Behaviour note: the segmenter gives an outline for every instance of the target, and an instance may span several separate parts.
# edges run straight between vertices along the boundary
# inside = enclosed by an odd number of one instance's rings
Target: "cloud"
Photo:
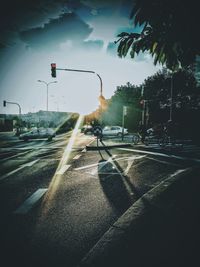
[[[107,47],[107,52],[111,55],[112,55],[116,56],[117,54],[117,49],[118,45],[113,42],[109,42],[108,46]]]
[[[88,6],[94,9],[105,8],[110,8],[110,6],[113,10],[113,7],[124,5],[126,5],[131,4],[129,3],[134,1],[128,0],[81,0],[80,2],[87,6]]]
[[[84,49],[92,51],[91,50],[97,51],[102,49],[104,44],[105,43],[101,40],[90,40],[88,41],[82,42],[81,48],[82,47]]]
[[[18,32],[43,25],[48,22],[49,18],[54,18],[59,16],[63,11],[64,0],[60,0],[56,1],[52,0],[34,0],[36,1],[28,0],[9,0],[1,2],[0,17],[0,44],[4,45],[5,47],[13,44],[17,39],[17,34]]]
[[[19,32],[21,39],[29,41],[29,45],[33,42],[36,47],[40,47],[36,43],[31,41],[32,38],[28,32],[29,30],[34,29],[33,33],[36,38],[36,32],[41,36],[46,29],[50,29],[49,23],[52,26],[52,19],[57,19],[64,14],[71,12],[76,14],[83,21],[88,24],[93,28],[93,26],[97,27],[97,34],[91,37],[92,40],[99,39],[106,35],[108,39],[111,33],[114,28],[114,24],[119,25],[122,23],[120,16],[128,19],[128,15],[130,11],[132,0],[59,0],[4,0],[1,2],[0,19],[0,48],[12,46],[19,41]],[[55,44],[52,40],[51,45],[55,46]],[[115,16],[118,12],[119,16]],[[41,26],[44,28],[42,32]],[[45,43],[47,42],[43,39]],[[102,32],[105,31],[105,34]],[[114,18],[118,17],[118,19]]]
[[[74,13],[66,13],[56,19],[52,19],[42,27],[39,27],[25,31],[21,32],[20,35],[21,40],[26,43],[29,47],[36,48],[58,48],[60,43],[64,43],[70,40],[76,44],[79,43],[88,38],[92,31],[92,28],[82,20]]]

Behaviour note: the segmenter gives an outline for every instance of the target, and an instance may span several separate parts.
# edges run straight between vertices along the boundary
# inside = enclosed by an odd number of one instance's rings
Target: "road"
[[[21,266],[75,266],[109,228],[137,199],[164,179],[185,170],[198,163],[198,161],[188,161],[183,157],[171,157],[166,154],[128,148],[117,148],[107,151],[85,151],[85,146],[94,141],[94,137],[78,133],[75,139],[71,141],[70,134],[59,135],[51,142],[44,140],[30,141],[26,143],[13,138],[6,140],[2,137],[2,145],[0,150],[2,171],[0,178],[1,238],[1,247],[2,259],[7,263],[3,266],[13,266],[13,264]]]

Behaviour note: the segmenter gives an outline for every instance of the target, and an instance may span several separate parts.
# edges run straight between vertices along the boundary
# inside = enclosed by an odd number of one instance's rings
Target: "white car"
[[[53,129],[49,128],[45,128],[43,129],[35,129],[31,131],[21,134],[20,133],[19,139],[21,140],[28,141],[30,139],[40,139],[47,138],[48,140],[52,140],[52,138],[56,135]]]
[[[105,126],[102,131],[103,136],[106,135],[122,136],[123,130],[124,129],[120,126]],[[124,130],[124,135],[128,134],[128,131],[125,127]]]

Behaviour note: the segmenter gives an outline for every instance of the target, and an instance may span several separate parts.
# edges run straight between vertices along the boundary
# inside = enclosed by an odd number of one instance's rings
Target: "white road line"
[[[79,155],[77,155],[72,159],[76,159],[75,160],[80,158],[81,157],[80,153]]]
[[[124,170],[124,175],[127,175],[130,169],[133,164],[134,160],[128,160],[128,165],[125,171]]]
[[[19,157],[26,154],[30,152],[31,151],[24,151],[26,152],[22,152],[11,156],[6,158],[1,159],[0,161],[5,161],[15,158]]]
[[[67,168],[68,170],[71,165],[65,165],[61,167],[62,168],[55,173],[59,175],[60,175],[64,174],[67,170]]]
[[[110,157],[107,161],[103,162],[99,162],[92,164],[76,168],[73,170],[81,170],[93,167],[100,165],[104,165],[103,166],[109,162],[113,162],[113,160],[118,161],[123,161],[135,159],[140,159],[144,157],[146,157],[146,155],[141,155],[143,156],[135,156],[125,157],[117,158],[117,160],[115,155],[113,159],[113,157]]]
[[[177,164],[166,161],[159,160],[154,158],[150,157],[147,156],[146,158],[160,163],[171,165],[176,166],[180,166],[180,164]]]
[[[48,189],[39,189],[27,199],[25,201],[19,208],[14,211],[14,214],[26,214],[30,209],[34,207],[40,198],[45,194]]]
[[[0,181],[3,180],[8,177],[22,169],[26,167],[30,167],[34,165],[32,164],[35,164],[38,160],[39,159],[33,161],[22,165],[18,168],[6,174],[1,177],[0,176]]]
[[[109,163],[118,156],[116,155],[111,155],[113,156],[109,157],[107,161],[101,163],[101,165],[99,163],[97,164],[101,166],[98,168],[95,168],[91,173],[91,175],[96,175],[98,171],[98,175],[99,174],[101,173],[101,169],[105,167],[104,166],[108,163]],[[124,159],[123,157],[122,159]]]
[[[188,160],[200,163],[200,159],[193,158],[187,157],[185,157],[173,155],[161,153],[148,151],[142,150],[131,149],[125,148],[117,148],[120,150],[129,151],[145,154],[153,155],[169,158],[184,160]]]
[[[101,164],[103,164],[103,162],[101,163],[97,163],[88,165],[81,167],[76,168],[73,170],[81,170],[93,167],[97,166]]]
[[[25,167],[30,167],[34,165],[39,159],[35,160],[31,162],[29,162],[25,164],[22,165]]]

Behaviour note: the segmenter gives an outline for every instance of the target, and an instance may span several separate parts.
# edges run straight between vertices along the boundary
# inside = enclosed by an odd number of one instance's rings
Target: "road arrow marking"
[[[19,208],[14,211],[14,214],[25,214],[36,205],[36,204],[46,192],[49,189],[39,189],[27,199],[25,201]]]

